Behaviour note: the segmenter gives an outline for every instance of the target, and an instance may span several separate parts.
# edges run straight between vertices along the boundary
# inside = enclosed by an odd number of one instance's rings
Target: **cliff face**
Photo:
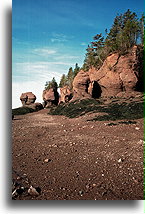
[[[99,70],[93,67],[88,70],[90,71],[85,72],[81,70],[74,79],[73,86],[74,95],[73,100],[78,98],[89,97],[97,98],[101,97],[122,96],[122,95],[129,96],[134,93],[134,94],[138,92],[135,91],[142,91],[143,89],[143,50],[139,50],[139,47],[135,46],[125,55],[118,56],[120,55],[117,53],[115,53],[107,57],[102,66]]]
[[[75,79],[74,77],[73,86],[73,100],[76,99],[82,98],[85,97],[87,98],[91,97],[89,93],[88,94],[88,89],[90,81],[89,73],[82,70],[76,75]]]

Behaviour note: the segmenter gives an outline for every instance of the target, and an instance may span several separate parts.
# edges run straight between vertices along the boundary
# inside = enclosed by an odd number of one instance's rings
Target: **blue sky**
[[[45,82],[51,80],[54,76],[58,82],[58,84],[62,74],[68,72],[69,67],[74,67],[75,63],[77,63],[82,66],[87,46],[92,40],[93,37],[98,33],[104,33],[104,30],[110,28],[117,13],[123,13],[128,9],[137,13],[139,18],[143,12],[143,0],[123,0],[119,1],[113,0],[56,0],[13,0],[12,13],[12,78],[13,94],[12,99],[13,107],[20,106],[19,98],[22,92],[31,91],[37,96],[37,101],[42,102],[41,95],[44,88]]]

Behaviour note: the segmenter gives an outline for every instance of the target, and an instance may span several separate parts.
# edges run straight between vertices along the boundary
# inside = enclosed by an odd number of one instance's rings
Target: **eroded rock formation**
[[[90,81],[89,73],[82,70],[81,69],[79,73],[78,73],[74,79],[73,84],[73,98],[72,100],[77,99],[84,98],[82,97],[89,98],[92,96],[88,93],[88,89]]]
[[[57,91],[51,88],[52,89],[46,90],[44,90],[42,96],[44,103],[44,107],[47,107],[45,108],[55,105],[57,105],[59,100],[59,95]]]
[[[102,66],[99,70],[93,67],[88,70],[90,71],[85,72],[81,70],[77,75],[74,80],[73,85],[74,96],[73,99],[75,99],[85,97],[89,97],[89,96],[94,98],[105,97],[120,96],[123,94],[126,96],[137,93],[136,91],[142,91],[143,85],[143,49],[142,51],[138,50],[140,48],[136,46],[134,46],[127,54],[119,56],[118,52],[111,55],[107,57]]]
[[[22,103],[23,106],[28,105],[29,105],[35,102],[36,98],[36,96],[31,92],[25,92],[27,93],[22,93],[20,97],[20,99]]]
[[[70,86],[65,86],[62,88],[60,88],[60,94],[59,103],[64,103],[69,102],[72,98],[72,93],[69,87]]]

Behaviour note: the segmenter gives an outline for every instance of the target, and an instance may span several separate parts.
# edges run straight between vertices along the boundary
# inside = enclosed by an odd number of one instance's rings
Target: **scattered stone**
[[[64,191],[66,190],[66,188],[62,187],[59,188]]]
[[[45,159],[44,162],[47,163],[53,161],[50,159]]]
[[[84,193],[83,190],[80,190],[79,193],[80,196],[83,196]]]
[[[47,163],[48,163],[48,159],[45,159],[44,162]]]
[[[31,186],[30,187],[28,190],[28,194],[32,196],[39,196],[39,195],[41,191],[42,190],[38,187],[34,188],[35,187]]]
[[[17,180],[20,180],[22,178],[19,176],[18,175]]]
[[[145,142],[144,141],[140,139],[138,142],[138,144],[142,144],[141,145]]]
[[[135,127],[136,131],[137,130],[141,129],[139,127]]]
[[[24,187],[21,187],[15,191],[20,195],[23,193],[25,188]]]
[[[84,128],[82,129],[86,128],[86,125],[85,125],[81,127]]]
[[[121,163],[122,161],[121,157],[118,161],[118,163]]]
[[[90,187],[88,183],[86,186],[86,189],[90,189],[88,188]]]
[[[20,195],[24,192],[25,188],[24,187],[20,187],[16,189],[12,192],[12,197],[14,198],[18,196],[19,195]],[[15,186],[17,186],[16,184]]]
[[[15,197],[17,195],[16,190],[16,188],[12,193],[12,197]]]
[[[139,183],[138,182],[133,176],[132,180],[133,179],[135,183]]]

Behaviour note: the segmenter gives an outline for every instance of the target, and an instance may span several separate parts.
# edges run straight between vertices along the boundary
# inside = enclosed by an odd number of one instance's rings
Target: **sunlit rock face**
[[[44,107],[47,107],[45,108],[55,105],[57,105],[59,100],[59,95],[57,91],[51,88],[52,89],[46,90],[44,90],[42,96],[44,103]]]
[[[82,70],[78,73],[73,82],[73,89],[74,95],[73,100],[79,98],[86,97],[86,98],[90,97],[94,98],[105,97],[119,96],[122,94],[128,96],[132,94],[139,93],[136,91],[143,91],[143,51],[138,50],[138,46],[134,46],[127,54],[121,56],[117,53],[112,54],[107,57],[100,69],[97,70],[97,69],[93,67],[89,69],[90,70],[86,72]]]
[[[24,92],[26,93],[22,93],[20,97],[20,99],[22,103],[23,107],[25,105],[29,105],[33,103],[35,103],[36,97],[32,92]]]
[[[65,86],[62,88],[60,88],[60,94],[59,103],[66,103],[70,101],[72,97],[72,93],[69,87],[70,86]]]

